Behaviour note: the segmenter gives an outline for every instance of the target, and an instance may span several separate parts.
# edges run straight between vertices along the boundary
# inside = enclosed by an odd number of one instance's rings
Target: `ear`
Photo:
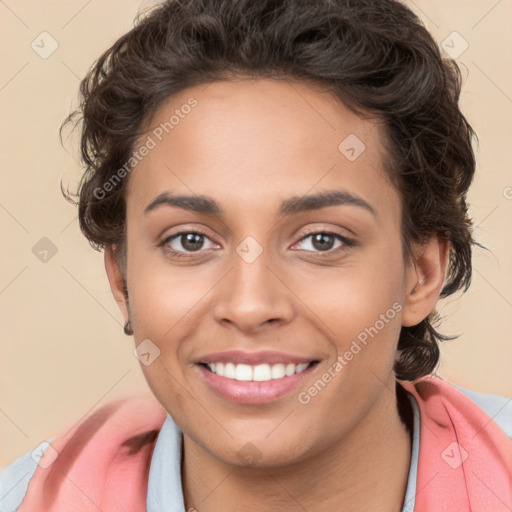
[[[126,284],[121,270],[114,254],[113,246],[108,244],[105,248],[104,257],[105,268],[113,295],[120,309],[126,323],[129,317],[129,310],[128,297],[125,291]]]
[[[426,318],[433,310],[439,298],[445,279],[448,266],[451,242],[437,235],[433,235],[427,243],[413,247],[414,259],[408,265],[406,271],[406,292],[402,312],[402,326],[412,326],[416,325]]]

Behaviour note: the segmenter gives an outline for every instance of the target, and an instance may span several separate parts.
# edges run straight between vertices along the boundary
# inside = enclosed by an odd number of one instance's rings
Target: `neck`
[[[382,512],[401,510],[406,490],[411,454],[411,437],[398,412],[396,392],[394,386],[392,394],[386,388],[378,402],[352,431],[338,443],[323,452],[286,467],[248,468],[225,464],[212,456],[184,435],[184,458],[182,468],[182,479],[186,510],[209,512],[221,510],[225,512],[276,510],[283,512],[302,510],[310,512],[332,510],[361,512],[378,510]]]

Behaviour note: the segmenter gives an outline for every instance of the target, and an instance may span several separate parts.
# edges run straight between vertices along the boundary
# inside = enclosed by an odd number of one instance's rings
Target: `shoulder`
[[[13,512],[17,510],[21,503],[26,493],[30,481],[38,465],[37,463],[38,457],[51,444],[51,439],[30,451],[29,451],[17,458],[0,472],[0,512]]]
[[[153,445],[157,435],[165,419],[166,413],[153,395],[144,394],[124,398],[110,402],[88,413],[60,435],[45,441],[16,459],[0,472],[0,512],[15,512],[21,504],[27,494],[31,482],[39,467],[44,469],[59,459],[65,459],[68,465],[77,458],[87,462],[104,453],[114,454],[122,452],[130,455],[136,453],[145,446],[149,448]],[[105,453],[106,445],[113,448]]]
[[[499,427],[509,439],[512,439],[512,397],[506,397],[498,395],[483,393],[461,387],[436,375],[424,377],[415,382],[405,381],[400,381],[401,385],[418,400],[425,404],[429,412],[437,416],[450,404],[452,412],[461,418],[465,417],[467,421],[472,421],[482,429],[482,423],[489,424],[493,423]]]
[[[461,392],[482,409],[494,422],[498,424],[508,437],[512,439],[512,397],[504,397],[499,395],[489,394],[478,392],[461,387],[454,384],[450,384]]]

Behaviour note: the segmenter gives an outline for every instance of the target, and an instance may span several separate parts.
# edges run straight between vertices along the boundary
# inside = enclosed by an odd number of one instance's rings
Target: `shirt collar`
[[[168,413],[157,438],[152,457],[150,466],[146,504],[146,512],[184,512],[185,508],[182,491],[181,476],[182,433]]]

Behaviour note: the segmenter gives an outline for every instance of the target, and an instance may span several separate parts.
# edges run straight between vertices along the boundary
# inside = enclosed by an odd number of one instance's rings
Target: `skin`
[[[383,167],[383,130],[376,120],[362,120],[335,98],[310,84],[248,79],[192,87],[171,98],[155,112],[150,128],[166,120],[192,96],[199,104],[132,170],[126,191],[127,219],[127,255],[126,280],[129,302],[123,292],[123,275],[109,246],[105,252],[105,264],[112,291],[126,321],[130,316],[136,345],[148,338],[160,349],[160,356],[149,366],[140,365],[152,391],[184,433],[183,491],[187,510],[209,511],[326,510],[397,512],[403,504],[410,461],[411,439],[397,412],[393,366],[400,328],[417,324],[431,312],[438,300],[447,268],[449,243],[436,237],[421,247],[414,247],[414,262],[404,262],[400,236],[401,202]],[[320,361],[316,368],[299,389],[274,402],[262,405],[241,405],[220,397],[205,384],[193,360],[201,355],[236,348],[249,351],[276,350]],[[396,302],[402,308],[307,405],[298,402],[298,392],[306,390],[346,352],[357,335],[376,322]],[[287,198],[342,188],[366,200],[377,214],[352,204],[284,215],[278,213],[280,203]],[[211,196],[224,209],[224,215],[199,213],[165,205],[144,214],[145,207],[163,192]],[[186,257],[171,257],[159,243],[174,234],[196,228],[207,232],[201,249],[192,251],[181,236],[166,245],[183,253]],[[355,134],[367,147],[352,163],[337,148],[349,134]],[[245,262],[235,250],[247,236],[255,238],[263,252],[251,263]],[[324,251],[307,232],[335,233],[355,241],[352,248],[334,238]],[[244,461],[238,453],[249,442],[257,454],[251,464]]]

